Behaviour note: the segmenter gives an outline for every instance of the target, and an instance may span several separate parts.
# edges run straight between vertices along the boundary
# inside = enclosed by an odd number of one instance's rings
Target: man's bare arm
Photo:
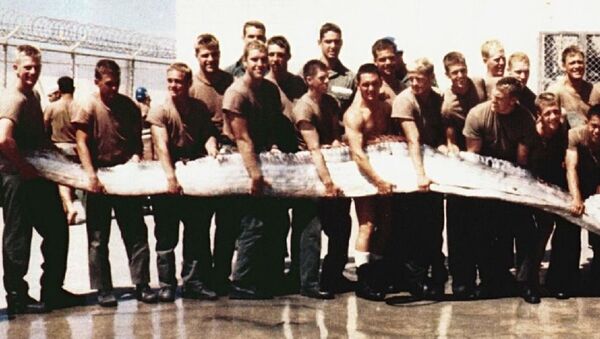
[[[84,170],[88,176],[89,182],[89,188],[88,188],[91,192],[98,193],[105,191],[104,187],[98,178],[96,171],[93,166],[89,149],[87,145],[88,137],[88,133],[83,130],[78,128],[76,131],[76,147],[79,158],[81,163]]]
[[[168,187],[168,193],[177,194],[181,193],[182,189],[177,179],[171,156],[168,147],[168,134],[166,128],[154,125],[152,125],[151,128],[152,139],[157,151],[157,155],[167,179]]]
[[[239,151],[247,171],[252,181],[250,192],[250,194],[257,195],[262,193],[263,187],[266,183],[263,177],[262,172],[258,163],[258,159],[254,149],[254,144],[248,132],[247,119],[243,116],[235,113],[227,112],[231,117],[231,130],[235,140],[238,150]]]
[[[362,128],[363,120],[358,113],[347,111],[344,117],[344,122],[347,140],[353,160],[356,162],[361,173],[367,177],[377,188],[380,194],[391,194],[393,191],[393,185],[383,180],[374,170],[368,158],[367,154],[363,151],[364,140],[362,132]]]
[[[431,181],[426,175],[423,163],[422,155],[420,147],[419,132],[415,122],[411,120],[402,120],[400,124],[403,131],[407,140],[409,154],[413,163],[413,166],[417,175],[417,181],[418,189],[422,191],[428,191]]]
[[[577,171],[578,161],[578,153],[576,148],[571,148],[571,147],[567,149],[565,157],[565,165],[566,163],[568,189],[573,199],[571,206],[571,213],[576,216],[581,215],[584,211],[584,206],[579,187],[579,180]]]
[[[447,126],[445,129],[446,144],[444,145],[439,145],[438,150],[446,154],[451,153],[451,154],[455,154],[459,153],[460,150],[457,143],[456,138],[456,132],[455,128],[451,126]]]
[[[467,137],[466,140],[466,145],[467,151],[473,153],[477,153],[477,154],[481,153],[482,145],[482,140],[478,138],[473,138]]]
[[[23,179],[28,179],[37,177],[39,175],[36,169],[31,164],[26,161],[20,153],[13,135],[14,129],[14,122],[9,119],[0,119],[0,151],[16,168]]]
[[[327,167],[322,153],[320,149],[319,136],[317,131],[311,123],[307,121],[300,121],[298,125],[301,134],[310,152],[318,174],[321,181],[324,185],[326,189],[326,194],[329,196],[337,196],[341,194],[341,190],[334,184],[331,178],[330,173]]]
[[[517,159],[517,164],[522,167],[527,167],[528,161],[529,152],[529,148],[526,145],[519,143],[517,149],[517,154],[516,161]]]

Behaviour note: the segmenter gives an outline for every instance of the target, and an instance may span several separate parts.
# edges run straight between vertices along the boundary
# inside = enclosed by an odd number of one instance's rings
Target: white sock
[[[369,262],[369,254],[371,253],[367,252],[360,251],[356,250],[354,255],[355,263],[356,267],[360,267],[361,265],[366,264]]]

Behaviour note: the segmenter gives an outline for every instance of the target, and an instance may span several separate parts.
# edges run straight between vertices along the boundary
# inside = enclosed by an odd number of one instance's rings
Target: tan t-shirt
[[[211,120],[211,116],[203,102],[194,98],[189,98],[189,103],[186,110],[178,111],[171,98],[167,98],[163,104],[152,108],[149,113],[147,120],[150,124],[160,127],[164,127],[167,131],[168,139],[167,145],[172,162],[182,159],[194,159],[206,155],[205,144],[208,139],[212,136],[216,137],[218,132]]]
[[[300,122],[304,121],[308,122],[315,127],[319,136],[319,143],[322,145],[329,145],[334,141],[336,136],[339,136],[339,124],[341,112],[337,101],[329,95],[324,94],[319,105],[311,99],[308,93],[305,93],[296,103],[293,110],[293,120],[297,129]],[[299,136],[299,144],[301,149],[306,149],[306,143],[300,134]]]
[[[486,100],[486,93],[484,79],[477,78],[473,78],[468,80],[468,88],[466,94],[457,94],[452,91],[452,88],[448,88],[443,94],[443,99],[441,111],[443,122],[445,127],[454,127],[455,133],[456,141],[460,149],[465,149],[465,140],[462,131],[464,127],[466,116],[471,109],[478,104]]]
[[[558,96],[558,100],[563,113],[567,118],[572,127],[576,127],[585,124],[587,121],[587,112],[591,106],[600,103],[600,84],[593,85],[585,80],[582,91],[578,92],[572,87],[567,84],[567,78],[561,77],[549,86],[547,90]]]
[[[44,114],[49,120],[51,128],[51,141],[57,143],[75,143],[75,130],[71,123],[73,113],[77,110],[75,101],[71,100],[67,101],[62,98],[50,104],[45,108]]]
[[[444,133],[443,128],[441,112],[442,96],[436,90],[432,89],[425,100],[418,99],[413,93],[411,88],[407,88],[398,95],[393,101],[392,118],[397,118],[401,120],[410,120],[415,122],[419,131],[420,139],[421,143],[436,147],[445,141],[443,138]]]
[[[211,119],[213,123],[219,131],[222,136],[227,137],[231,136],[230,127],[224,123],[223,106],[223,96],[226,90],[233,82],[233,78],[231,74],[219,70],[218,80],[214,83],[210,84],[200,79],[198,75],[194,76],[192,85],[190,88],[190,96],[200,100],[205,103],[211,115]]]
[[[90,151],[93,165],[97,167],[113,166],[127,162],[134,154],[142,155],[142,142],[141,137],[142,123],[140,110],[131,99],[121,94],[117,94],[109,106],[105,105],[97,92],[88,98],[77,111],[71,121],[76,128],[85,131],[88,135],[88,147]]]
[[[582,196],[584,199],[596,193],[597,188],[600,184],[600,177],[598,174],[600,171],[600,149],[594,149],[590,142],[590,133],[586,124],[569,130],[569,149],[576,149],[578,154],[578,162],[577,171],[579,179],[579,186]]]
[[[515,162],[517,154],[518,144],[529,146],[533,143],[533,139],[536,134],[534,123],[530,116],[529,112],[523,109],[520,105],[516,105],[514,110],[509,114],[500,114],[492,112],[492,106],[491,101],[487,101],[476,106],[468,113],[463,131],[463,135],[467,138],[481,139],[482,143],[481,154]]]
[[[0,119],[4,118],[12,120],[14,124],[13,137],[17,145],[18,149],[24,151],[36,149],[50,145],[50,141],[45,131],[42,109],[40,103],[39,94],[35,91],[25,94],[14,88],[8,88],[0,94]]]

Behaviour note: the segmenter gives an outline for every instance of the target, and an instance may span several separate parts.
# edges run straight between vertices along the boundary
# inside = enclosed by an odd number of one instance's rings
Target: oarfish
[[[426,146],[422,146],[424,164],[427,175],[433,182],[430,189],[435,192],[487,199],[496,199],[538,208],[558,215],[589,230],[600,234],[600,195],[590,197],[585,203],[585,213],[580,217],[574,217],[569,212],[571,200],[569,193],[556,186],[545,183],[535,177],[529,172],[506,161],[464,152],[457,155],[446,155]],[[185,162],[177,162],[175,166],[177,177],[184,194],[198,196],[240,195],[249,193],[250,181],[239,153],[232,152]],[[275,196],[300,197],[319,197],[325,195],[325,189],[319,178],[310,153],[305,151],[295,153],[265,152],[260,154],[259,160],[263,175],[269,185],[263,194]],[[159,161],[144,161],[139,163],[131,162],[113,167],[98,169],[98,175],[108,194],[125,195],[152,195],[166,192],[167,181]],[[375,171],[385,180],[395,185],[394,192],[409,193],[417,191],[416,176],[405,142],[381,142],[365,147]],[[351,157],[348,147],[342,146],[322,150],[333,181],[347,197],[377,195],[377,190],[360,172]],[[38,150],[26,156],[27,160],[46,178],[61,184],[85,190],[89,182],[81,166],[69,160],[55,150]]]

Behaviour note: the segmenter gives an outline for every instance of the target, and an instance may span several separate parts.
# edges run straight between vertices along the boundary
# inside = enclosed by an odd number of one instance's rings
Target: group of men
[[[338,59],[343,42],[341,28],[329,22],[321,27],[318,41],[322,57],[307,62],[297,76],[286,69],[292,53],[289,43],[282,35],[266,39],[265,25],[253,20],[243,26],[244,55],[226,71],[220,69],[219,41],[211,34],[199,34],[194,45],[199,68],[195,76],[186,64],[175,62],[166,69],[168,95],[164,103],[147,108],[119,93],[120,68],[112,59],[102,59],[96,64],[94,79],[99,91],[75,105],[73,80],[58,80],[64,100],[50,106],[43,115],[35,85],[41,72],[41,53],[30,45],[18,46],[14,66],[17,82],[0,97],[0,153],[12,163],[0,173],[4,212],[3,255],[4,278],[9,314],[39,312],[82,304],[84,299],[63,289],[68,241],[68,221],[74,217],[68,188],[61,188],[62,204],[55,184],[41,178],[22,153],[41,147],[53,147],[48,134],[55,143],[72,142],[89,181],[86,206],[90,284],[98,293],[99,306],[114,307],[119,302],[112,285],[108,248],[112,210],[120,228],[137,300],[147,303],[170,302],[176,299],[177,282],[174,250],[179,240],[179,224],[183,223],[182,297],[213,300],[226,295],[233,299],[267,299],[276,294],[295,291],[309,298],[332,299],[335,294],[352,290],[360,297],[381,302],[392,288],[405,287],[415,298],[442,298],[448,277],[443,249],[444,197],[428,191],[431,181],[425,172],[420,146],[426,144],[448,154],[467,151],[510,161],[531,171],[544,180],[570,190],[574,216],[583,213],[583,199],[597,192],[600,163],[600,89],[584,80],[585,56],[576,46],[567,47],[561,57],[566,76],[537,97],[527,87],[529,60],[524,53],[515,53],[508,58],[508,77],[504,48],[496,39],[482,44],[482,56],[489,73],[483,78],[469,78],[464,55],[450,51],[442,60],[452,87],[442,92],[435,88],[434,66],[424,57],[405,64],[392,38],[379,39],[372,45],[373,62],[361,66],[355,75]],[[556,216],[501,202],[448,196],[446,210],[450,273],[454,297],[467,300],[520,294],[528,303],[540,303],[539,270],[546,244],[555,226],[547,284],[558,298],[570,297],[576,291],[579,268],[579,228]],[[142,159],[142,120],[150,126],[156,155],[165,173],[169,193],[151,197],[155,228],[159,291],[150,289],[148,231],[143,218],[143,198],[107,195],[96,169]],[[250,179],[247,196],[200,198],[183,195],[173,167],[177,161],[217,155],[222,147],[238,149]],[[309,150],[328,198],[282,199],[262,195],[270,184],[263,176],[257,153]],[[320,148],[337,146],[346,142],[360,172],[378,189],[378,196],[353,199],[359,226],[354,258],[359,282],[355,283],[344,277],[351,227],[350,202],[332,179]],[[394,187],[374,170],[364,149],[366,145],[392,135],[407,141],[420,193],[392,195]],[[40,232],[44,257],[41,302],[30,297],[24,277],[28,266],[32,228]],[[286,238],[291,228],[290,270],[285,272]],[[321,269],[321,230],[330,238]],[[215,244],[212,252],[209,231],[213,214],[216,222]],[[600,283],[600,266],[594,257],[591,278]],[[600,238],[591,235],[593,249],[599,248]],[[237,258],[232,269],[232,260],[237,241]],[[516,278],[509,270],[517,265]]]

